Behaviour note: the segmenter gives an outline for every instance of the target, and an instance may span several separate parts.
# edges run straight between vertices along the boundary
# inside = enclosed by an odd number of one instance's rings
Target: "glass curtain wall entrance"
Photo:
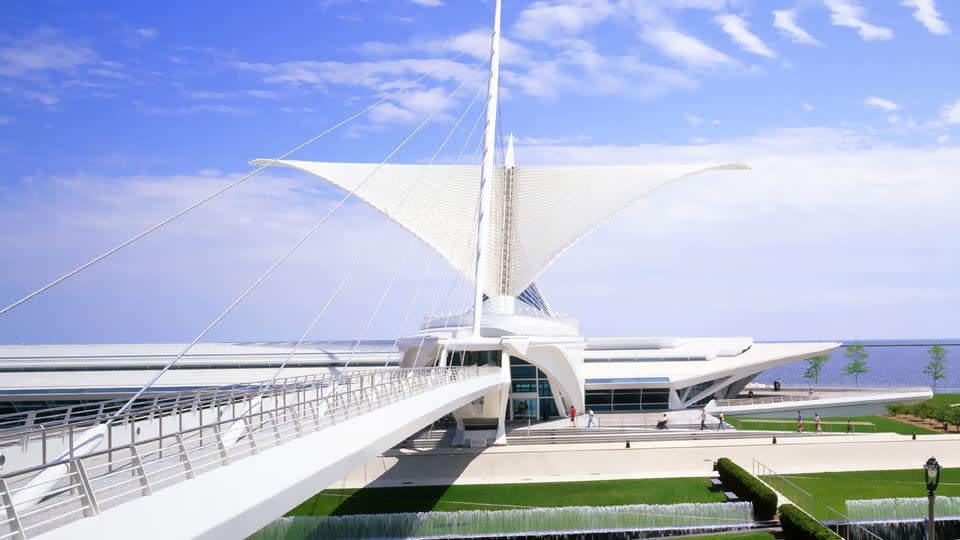
[[[555,400],[546,374],[531,364],[518,358],[510,357],[511,385],[510,402],[508,410],[508,419],[513,420],[529,420],[546,419],[559,416]]]

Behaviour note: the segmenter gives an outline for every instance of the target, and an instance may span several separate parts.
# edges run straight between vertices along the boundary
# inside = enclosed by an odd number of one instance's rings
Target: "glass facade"
[[[626,389],[587,390],[585,396],[587,409],[591,409],[597,412],[625,411],[656,411],[667,410],[669,406],[669,388],[630,388]]]
[[[448,366],[501,366],[501,353],[498,349],[494,351],[456,351],[448,353],[447,362]]]
[[[510,410],[513,420],[536,419],[544,419],[559,416],[559,414],[550,384],[545,373],[527,362],[511,356],[510,360],[511,380],[511,389]]]

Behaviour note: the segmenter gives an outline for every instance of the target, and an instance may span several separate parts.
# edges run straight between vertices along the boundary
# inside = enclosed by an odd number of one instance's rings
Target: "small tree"
[[[825,362],[829,360],[830,356],[829,354],[824,354],[807,359],[808,366],[803,375],[806,379],[814,381],[814,385],[818,385],[820,375],[822,371],[822,367]]]
[[[924,369],[923,372],[931,377],[933,382],[933,390],[936,391],[936,384],[938,380],[945,378],[947,350],[939,345],[934,345],[928,350],[931,360]]]
[[[868,373],[871,367],[865,362],[869,355],[862,343],[848,346],[844,354],[850,362],[844,366],[843,370],[845,374],[854,376],[856,385],[859,385],[859,376]]]

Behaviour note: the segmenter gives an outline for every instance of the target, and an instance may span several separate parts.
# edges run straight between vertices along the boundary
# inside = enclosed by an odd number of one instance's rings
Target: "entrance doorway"
[[[512,394],[510,401],[510,420],[520,421],[525,420],[536,420],[538,417],[538,395],[534,393],[529,395],[517,394]]]

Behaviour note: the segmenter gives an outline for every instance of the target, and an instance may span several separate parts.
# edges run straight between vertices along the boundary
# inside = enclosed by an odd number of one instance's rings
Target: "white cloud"
[[[950,140],[950,136],[945,134],[941,135],[936,138],[936,142],[941,145],[945,144]]]
[[[703,120],[701,117],[695,115],[689,114],[684,114],[684,119],[692,126],[697,126],[701,124]]]
[[[22,92],[23,97],[29,100],[37,102],[48,107],[56,105],[60,102],[60,98],[54,94],[28,90]]]
[[[280,97],[283,95],[279,92],[267,90],[255,90],[247,90],[246,93],[249,96],[261,99],[275,99]]]
[[[444,5],[444,0],[409,0],[414,4],[424,7],[438,7]]]
[[[883,98],[877,97],[869,97],[863,102],[867,106],[877,108],[886,111],[893,111],[899,109],[900,105],[892,101]]]
[[[945,105],[941,114],[941,118],[945,123],[953,125],[956,124],[960,124],[960,99],[952,104]]]
[[[815,107],[811,104],[807,103],[803,103],[802,102],[801,107],[807,111],[812,111],[814,108]]]
[[[704,144],[708,142],[709,142],[709,140],[705,138],[697,136],[695,136],[690,139],[691,144],[698,145]]]
[[[900,6],[911,7],[915,9],[913,17],[922,24],[932,33],[938,35],[945,35],[950,33],[949,25],[941,19],[941,14],[936,10],[935,0],[901,0]]]
[[[797,43],[809,45],[822,45],[822,43],[816,39],[810,34],[796,23],[797,14],[797,10],[793,9],[787,10],[776,10],[772,12],[774,16],[774,27],[780,30],[782,34]]]
[[[525,94],[541,97],[552,97],[566,93],[585,95],[616,95],[646,98],[662,95],[676,89],[688,89],[696,87],[697,82],[686,74],[674,69],[648,64],[633,55],[617,56],[603,56],[584,43],[581,49],[571,49],[551,60],[532,62],[524,69],[503,71],[503,80],[506,85],[519,88]]]
[[[710,47],[696,38],[668,28],[647,28],[642,30],[640,36],[644,41],[657,48],[662,54],[673,59],[692,66],[701,67],[714,67],[735,65],[736,61],[725,54]]]
[[[895,125],[900,123],[901,119],[898,115],[889,115],[887,118],[887,122],[891,124]]]
[[[95,63],[98,55],[91,49],[82,44],[64,40],[58,30],[47,28],[40,28],[28,36],[0,49],[0,76],[21,77],[44,72],[72,72],[81,66]]]
[[[158,31],[156,29],[147,27],[144,27],[135,29],[135,33],[145,40],[153,39],[158,35]]]
[[[196,105],[176,107],[147,107],[143,109],[145,113],[159,115],[206,113],[214,113],[238,116],[250,114],[254,111],[247,108],[231,106],[222,104],[200,104]]]
[[[513,29],[513,35],[519,39],[528,40],[549,41],[562,38],[575,36],[586,28],[595,24],[616,13],[615,5],[608,0],[540,0],[529,4],[519,15]]]
[[[736,15],[728,14],[714,16],[714,20],[720,27],[726,33],[744,50],[751,53],[769,58],[774,58],[778,55],[756,35],[749,30],[746,21]]]
[[[831,21],[833,25],[852,28],[856,29],[861,38],[866,41],[879,40],[890,40],[893,36],[893,31],[889,28],[873,25],[863,20],[866,10],[855,0],[823,0],[831,13]]]

